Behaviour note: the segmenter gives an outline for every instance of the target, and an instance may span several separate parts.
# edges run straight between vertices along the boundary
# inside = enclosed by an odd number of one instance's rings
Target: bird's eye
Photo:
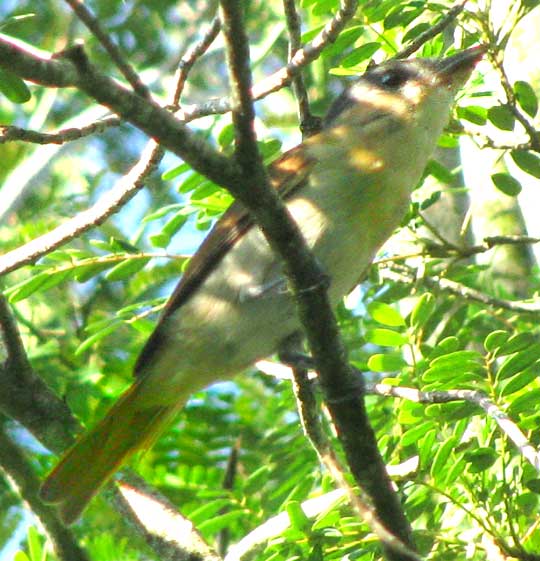
[[[380,78],[380,83],[385,89],[395,90],[402,86],[409,78],[409,73],[404,71],[404,69],[392,69],[385,71]]]

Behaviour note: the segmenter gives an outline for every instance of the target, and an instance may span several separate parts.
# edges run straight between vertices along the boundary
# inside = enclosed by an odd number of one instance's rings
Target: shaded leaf
[[[497,173],[491,175],[491,179],[498,190],[507,195],[513,197],[518,196],[522,189],[521,183],[515,178],[511,175],[507,173]]]
[[[108,281],[117,281],[127,279],[138,272],[143,269],[150,260],[150,257],[146,257],[142,258],[129,258],[115,266],[105,275]]]
[[[502,130],[509,131],[513,131],[515,123],[515,118],[509,109],[505,106],[495,106],[488,109],[487,115],[489,120],[498,128]]]
[[[538,99],[532,86],[527,81],[516,81],[514,84],[514,91],[518,103],[523,110],[531,117],[535,117],[538,111]]]
[[[12,102],[18,104],[24,103],[30,100],[31,96],[30,91],[24,81],[16,75],[4,68],[0,68],[0,91]]]
[[[540,158],[534,154],[530,152],[523,150],[511,150],[511,156],[516,165],[523,171],[535,177],[540,179]]]

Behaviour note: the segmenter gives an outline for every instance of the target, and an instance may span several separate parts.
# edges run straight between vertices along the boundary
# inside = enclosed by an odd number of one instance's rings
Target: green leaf
[[[494,449],[487,447],[481,447],[464,454],[464,458],[469,464],[468,468],[471,473],[479,473],[488,469],[494,464],[498,457],[496,452]]]
[[[368,364],[369,369],[376,372],[389,372],[400,371],[404,367],[408,365],[400,354],[388,353],[390,354],[375,354],[369,357]]]
[[[483,107],[479,106],[474,106],[461,106],[457,107],[456,112],[457,116],[460,118],[481,126],[485,125],[487,121],[487,109]]]
[[[465,350],[460,350],[437,357],[430,362],[430,367],[434,367],[447,368],[447,367],[460,368],[466,365],[468,367],[475,367],[480,368],[483,358],[477,351]]]
[[[143,223],[153,221],[161,218],[169,213],[184,209],[184,205],[177,203],[169,205],[166,205],[151,213],[147,215],[143,219]]]
[[[271,471],[269,466],[264,465],[249,475],[243,486],[243,490],[246,495],[249,495],[260,489],[268,478]]]
[[[170,241],[170,236],[167,235],[162,233],[156,233],[158,234],[153,234],[149,236],[149,240],[153,247],[161,248],[165,248],[169,245]]]
[[[492,332],[487,335],[484,341],[484,347],[488,352],[492,353],[498,348],[506,342],[509,336],[508,332],[501,330],[497,330]]]
[[[426,31],[431,27],[429,23],[425,22],[416,25],[409,29],[402,38],[402,43],[406,43],[413,40],[419,35]]]
[[[523,150],[511,150],[511,156],[516,165],[523,171],[535,177],[540,179],[540,158],[530,152]]]
[[[516,81],[514,84],[514,91],[517,101],[520,106],[529,116],[534,117],[536,116],[538,109],[538,99],[532,86],[527,81]]]
[[[179,185],[178,190],[181,193],[185,194],[193,190],[201,184],[208,180],[204,176],[196,172],[193,172]]]
[[[429,208],[439,201],[441,199],[442,193],[440,190],[436,190],[431,193],[428,198],[424,199],[421,203],[420,208],[423,211]]]
[[[459,350],[460,346],[460,342],[458,338],[454,336],[449,336],[438,342],[437,346],[433,350],[430,356],[432,360],[440,356],[446,355],[453,352]]]
[[[211,535],[217,533],[217,532],[230,526],[234,522],[244,517],[249,517],[252,513],[246,509],[239,509],[219,515],[217,515],[211,518],[201,522],[198,526],[198,530],[206,534]]]
[[[524,370],[540,359],[540,343],[537,343],[524,350],[509,356],[504,360],[497,373],[497,380],[500,381],[505,379]]]
[[[428,421],[414,427],[406,431],[404,435],[400,439],[400,445],[405,447],[418,442],[418,440],[431,430],[432,430],[435,425],[432,421]]]
[[[341,61],[341,66],[348,68],[355,66],[364,61],[371,58],[380,48],[380,44],[377,42],[368,42],[356,49],[347,56]]]
[[[466,464],[462,457],[461,457],[455,461],[453,461],[444,479],[444,483],[446,487],[451,486],[457,479],[463,475],[466,465]]]
[[[403,27],[407,26],[422,13],[423,9],[405,9],[401,6],[397,9],[396,9],[385,18],[383,25],[384,29],[387,30],[392,29],[398,26]]]
[[[513,131],[515,123],[515,118],[509,109],[505,106],[494,106],[489,108],[487,114],[488,119],[498,128],[505,131]]]
[[[500,357],[524,350],[532,346],[538,339],[536,335],[530,332],[521,332],[523,333],[518,333],[512,336],[505,341],[501,341],[499,347],[496,351],[495,356]]]
[[[439,432],[438,428],[434,428],[426,433],[424,437],[419,439],[419,444],[418,451],[421,465],[430,465],[433,457],[433,449],[437,436]],[[438,427],[436,423],[432,422],[433,426]]]
[[[235,131],[234,127],[232,123],[231,123],[224,126],[221,131],[218,137],[218,143],[221,148],[225,148],[229,146],[233,143],[235,135]]]
[[[291,501],[286,504],[286,510],[289,516],[290,522],[292,528],[299,531],[304,532],[310,527],[310,522],[308,518],[303,510],[299,501]]]
[[[172,237],[184,226],[187,221],[188,217],[183,211],[182,209],[173,216],[166,222],[161,231],[150,236],[150,241],[154,246],[163,248],[168,246]]]
[[[416,425],[420,419],[425,419],[425,408],[424,404],[421,404],[409,401],[403,401],[400,406],[397,420],[399,424],[404,425]]]
[[[373,301],[367,305],[367,310],[373,319],[380,324],[392,327],[405,326],[405,322],[402,316],[396,309],[385,303],[376,301]]]
[[[457,439],[452,436],[446,440],[443,444],[439,446],[436,452],[431,466],[430,473],[434,480],[439,480],[444,479],[444,473],[448,466],[448,460],[453,450],[457,444]]]
[[[501,386],[499,394],[502,397],[510,395],[520,390],[538,377],[538,369],[540,365],[537,361],[530,367],[518,373],[504,382]]]
[[[455,178],[454,174],[443,164],[433,159],[430,159],[426,167],[426,171],[436,179],[442,183],[448,184],[452,184]]]
[[[146,257],[142,258],[128,258],[124,261],[113,267],[106,275],[107,280],[112,281],[117,281],[127,279],[143,269],[150,260],[150,257]]]
[[[166,171],[162,174],[162,178],[165,182],[173,179],[192,169],[190,165],[186,163],[183,163],[179,165]]]
[[[16,75],[4,68],[0,68],[0,91],[12,102],[18,104],[24,103],[30,100],[31,96],[30,91],[23,80]]]
[[[27,555],[24,551],[20,550],[16,552],[13,558],[13,561],[30,561],[29,557]]]
[[[469,381],[483,378],[477,373],[482,368],[477,362],[471,361],[463,361],[458,363],[445,365],[443,364],[433,367],[428,368],[422,375],[422,380],[424,383],[443,382],[449,379],[457,382],[458,375],[462,381]]]
[[[91,347],[97,342],[105,337],[117,329],[121,324],[119,321],[114,321],[108,324],[105,328],[101,330],[87,338],[79,345],[75,351],[75,355],[78,356]]]
[[[491,175],[491,179],[498,190],[507,195],[513,197],[518,196],[522,189],[521,183],[515,178],[511,175],[507,173],[497,173]]]
[[[16,285],[5,292],[12,304],[26,298],[37,291],[43,291],[53,287],[59,284],[66,279],[70,278],[73,274],[73,270],[63,270],[59,271],[48,271],[42,272]]]
[[[512,418],[516,418],[520,414],[524,413],[528,415],[534,412],[536,414],[538,404],[540,400],[540,388],[536,388],[525,393],[513,400],[508,409],[507,413]]]
[[[407,337],[393,330],[380,328],[366,330],[365,336],[365,340],[370,343],[381,346],[399,347],[407,343],[408,341]]]
[[[538,478],[534,478],[529,480],[525,484],[528,489],[534,493],[539,494],[540,494],[540,479]]]
[[[98,262],[100,261],[87,265],[77,266],[74,272],[74,277],[79,283],[83,283],[96,276],[102,272],[114,266],[114,263],[108,262]]]
[[[31,561],[40,561],[44,558],[44,554],[41,537],[37,530],[34,526],[29,526],[27,534],[27,540],[28,544],[29,554]]]
[[[216,515],[231,505],[231,500],[228,498],[215,498],[212,500],[208,500],[201,506],[195,509],[189,513],[189,520],[196,524],[203,522]]]

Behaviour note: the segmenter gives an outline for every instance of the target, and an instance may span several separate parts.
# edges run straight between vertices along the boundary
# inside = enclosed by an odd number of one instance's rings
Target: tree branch
[[[140,478],[131,473],[124,477],[118,486],[120,506],[128,519],[136,526],[138,531],[149,545],[158,553],[160,560],[189,561],[221,561],[221,557],[209,547],[194,527],[192,522],[182,516],[174,505],[169,502],[167,498],[149,486]]]
[[[298,107],[298,116],[303,139],[320,132],[322,120],[311,113],[308,96],[301,70],[292,77],[292,86],[294,97],[296,98]],[[295,0],[283,0],[284,10],[286,18],[289,37],[289,46],[288,51],[289,61],[291,61],[296,53],[301,49],[301,23],[299,15],[296,9],[296,5]]]
[[[498,424],[500,428],[512,441],[521,453],[531,464],[536,470],[540,471],[540,454],[534,447],[514,422],[481,391],[471,390],[451,390],[422,392],[413,388],[400,387],[383,384],[366,384],[366,392],[373,394],[384,396],[398,397],[419,403],[446,403],[456,401],[467,401],[480,407]]]
[[[241,199],[253,214],[272,247],[285,261],[287,275],[292,283],[297,302],[300,321],[305,328],[310,348],[317,365],[327,404],[355,479],[372,501],[380,521],[408,547],[412,544],[411,531],[396,494],[393,489],[378,449],[374,433],[369,422],[362,397],[351,391],[351,372],[346,357],[346,352],[327,295],[324,279],[296,225],[277,196],[270,188],[258,153],[253,125],[253,112],[248,44],[238,3],[234,0],[221,0],[232,90],[233,121],[236,129],[236,158],[243,172],[243,195]],[[387,550],[389,560],[409,559],[397,550]]]
[[[195,63],[207,50],[216,38],[221,28],[221,22],[219,18],[215,17],[209,28],[199,42],[194,45],[187,51],[178,64],[178,69],[176,75],[176,88],[173,97],[171,108],[175,111],[179,109],[180,105],[180,98],[184,88],[189,72]]]
[[[91,229],[99,225],[119,210],[140,191],[148,177],[158,166],[163,154],[162,149],[151,140],[145,149],[141,158],[133,167],[128,174],[124,176],[104,195],[92,206],[86,210],[79,213],[51,231],[36,238],[24,245],[5,254],[0,257],[0,277],[20,267],[31,263]]]
[[[60,53],[55,59],[47,59],[32,53],[13,41],[6,39],[4,35],[0,40],[0,66],[6,67],[22,78],[50,87],[76,87],[143,131],[162,146],[182,158],[198,171],[213,181],[228,188],[233,192],[239,179],[236,167],[230,160],[215,150],[198,135],[189,130],[183,123],[153,101],[142,98],[98,71],[88,60],[81,45],[77,45]]]
[[[466,300],[475,301],[493,308],[499,308],[521,313],[531,314],[534,316],[540,315],[540,302],[512,301],[491,296],[478,290],[452,280],[439,276],[423,276],[419,278],[416,275],[416,270],[412,270],[411,268],[395,264],[388,268],[381,270],[381,277],[408,284],[420,284],[430,289],[448,292]]]
[[[123,56],[120,50],[109,35],[103,30],[98,20],[81,0],[64,0],[72,9],[77,16],[86,26],[106,51],[133,89],[135,93],[144,98],[149,98],[150,94],[149,90],[142,82],[139,76],[130,64]]]
[[[51,541],[60,560],[67,561],[88,561],[89,558],[86,553],[78,544],[72,532],[62,524],[54,507],[44,504],[39,498],[40,481],[35,475],[33,468],[24,455],[5,433],[5,423],[0,423],[0,468],[16,488],[19,494],[39,519]]]
[[[27,358],[17,326],[5,298],[0,294],[0,331],[7,353],[7,359],[4,364],[0,364],[0,411],[19,422],[24,426],[51,450],[60,451],[73,443],[73,434],[79,426],[66,404],[56,396],[33,370]]]
[[[358,5],[357,0],[341,0],[339,9],[334,16],[314,39],[296,52],[287,65],[253,86],[251,93],[253,100],[259,100],[289,84],[292,78],[299,73],[301,69],[318,58],[324,48],[335,41],[348,22],[355,15]],[[216,100],[212,100],[206,103],[183,108],[183,117],[187,122],[206,115],[228,113],[231,109],[231,104],[229,98],[223,98]]]
[[[38,144],[42,145],[47,144],[63,144],[95,134],[103,133],[107,128],[119,126],[121,122],[117,117],[107,117],[83,127],[77,128],[67,128],[54,133],[43,133],[14,126],[0,126],[0,145],[12,141],[20,141]]]
[[[455,20],[459,14],[463,11],[468,0],[463,0],[448,11],[448,13],[437,23],[422,33],[404,48],[396,54],[393,58],[398,59],[408,58],[419,49],[428,41],[439,34]]]
[[[382,524],[375,509],[362,491],[355,491],[346,479],[346,472],[324,432],[318,414],[316,400],[312,384],[308,377],[308,370],[303,368],[292,367],[292,377],[293,387],[297,403],[297,407],[302,427],[306,436],[309,440],[323,463],[339,488],[343,490],[352,506],[372,531],[380,540],[387,556],[391,559],[398,559],[419,561],[420,557],[393,534]],[[293,339],[290,344],[295,344]]]

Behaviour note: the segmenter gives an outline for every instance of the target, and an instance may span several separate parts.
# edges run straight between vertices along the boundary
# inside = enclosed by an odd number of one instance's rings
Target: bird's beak
[[[439,80],[442,84],[454,87],[459,87],[467,80],[477,62],[479,62],[485,53],[485,47],[480,45],[459,52],[449,57],[435,61],[435,69]]]

